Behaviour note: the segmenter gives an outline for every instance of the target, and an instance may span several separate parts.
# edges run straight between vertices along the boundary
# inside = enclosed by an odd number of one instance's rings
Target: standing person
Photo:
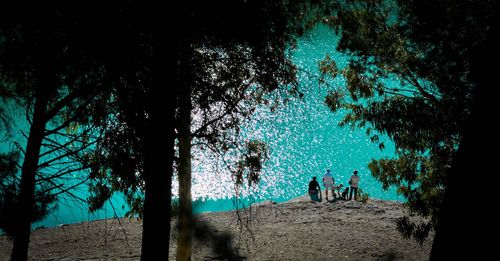
[[[356,169],[353,174],[350,178],[348,184],[349,182],[350,187],[349,200],[352,200],[352,196],[354,192],[354,199],[357,200],[357,196],[358,186],[360,179],[358,175],[357,176],[358,172]]]
[[[326,192],[325,190],[326,195],[326,199],[328,202],[328,190],[332,190],[332,197],[336,197],[333,195],[334,181],[333,177],[330,171],[330,169],[327,169],[327,172],[324,174],[323,179],[323,184],[325,188]]]
[[[320,202],[321,200],[321,195],[320,193],[321,191],[319,183],[316,181],[316,177],[313,177],[311,181],[309,182],[309,186],[308,193],[312,201]],[[319,193],[319,197],[318,195]]]

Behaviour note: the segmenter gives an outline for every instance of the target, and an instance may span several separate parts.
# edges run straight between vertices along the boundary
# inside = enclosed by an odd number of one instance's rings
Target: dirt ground
[[[351,201],[342,201],[314,203],[306,195],[281,204],[268,201],[258,204],[244,212],[240,212],[241,222],[234,211],[228,212],[204,213],[197,217],[198,224],[210,223],[211,231],[207,234],[224,236],[230,231],[232,243],[239,259],[250,260],[428,260],[432,242],[431,238],[421,246],[414,241],[403,239],[396,230],[395,220],[404,214],[403,204],[393,201],[384,201],[371,199],[366,203]],[[30,260],[139,260],[142,229],[142,221],[134,219],[109,219],[35,230],[32,234],[29,254]],[[214,252],[209,239],[195,240],[192,260],[221,260],[220,255]],[[0,239],[0,260],[8,260],[12,244],[3,235]],[[175,234],[171,239],[170,258],[175,261]],[[171,227],[175,230],[175,221]]]

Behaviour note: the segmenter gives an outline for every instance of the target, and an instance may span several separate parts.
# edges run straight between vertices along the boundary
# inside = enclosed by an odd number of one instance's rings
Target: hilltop
[[[206,213],[200,214],[197,218],[197,222],[209,222],[215,234],[224,235],[224,231],[231,231],[233,236],[232,241],[240,256],[249,260],[428,260],[432,242],[431,238],[421,246],[414,241],[403,239],[396,229],[395,220],[405,212],[401,202],[370,199],[367,203],[347,201],[312,203],[306,195],[280,204],[269,201],[256,204],[249,210],[239,212],[243,222],[239,222],[235,211]],[[109,219],[35,230],[32,234],[29,256],[33,260],[139,260],[142,228],[142,221],[135,219]],[[218,260],[218,256],[212,252],[208,242],[203,240],[195,242],[193,249],[193,260]],[[0,260],[8,260],[11,244],[5,237],[0,237]],[[175,261],[175,239],[172,237],[171,258]],[[248,221],[245,217],[252,217]],[[246,227],[240,231],[241,226]]]

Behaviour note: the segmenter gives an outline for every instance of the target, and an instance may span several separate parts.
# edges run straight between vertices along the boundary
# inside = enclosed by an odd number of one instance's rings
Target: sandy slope
[[[251,222],[243,224],[251,229],[252,234],[246,230],[240,231],[235,212],[206,213],[199,216],[198,220],[211,222],[218,233],[229,230],[233,232],[233,241],[240,255],[250,260],[424,260],[428,259],[432,241],[429,239],[422,247],[413,241],[403,239],[396,230],[395,219],[404,213],[400,202],[372,200],[365,204],[352,201],[345,201],[314,203],[310,202],[307,197],[299,197],[288,202],[277,204],[266,202],[252,208],[251,212],[242,213],[241,217],[252,216]],[[104,220],[36,230],[32,235],[29,255],[32,260],[140,260],[141,222],[137,220],[121,219],[122,228],[117,220]],[[195,242],[193,250],[193,260],[218,260],[217,255],[212,252],[207,241]],[[0,260],[8,260],[11,245],[5,237],[0,237]],[[175,240],[172,239],[171,256],[174,261],[175,247]]]

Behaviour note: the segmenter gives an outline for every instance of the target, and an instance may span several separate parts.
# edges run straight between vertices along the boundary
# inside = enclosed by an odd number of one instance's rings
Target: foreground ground
[[[281,204],[265,202],[251,208],[251,211],[241,212],[240,216],[244,222],[238,222],[238,217],[234,212],[206,213],[199,216],[197,220],[200,225],[204,220],[212,226],[211,234],[224,235],[228,230],[233,234],[232,241],[241,259],[254,260],[428,260],[432,243],[430,239],[421,246],[411,240],[404,240],[396,230],[395,220],[404,214],[401,203],[390,201],[370,200],[365,204],[352,201],[345,201],[313,203],[306,197],[300,197]],[[129,219],[115,219],[81,223],[37,230],[32,233],[29,256],[31,260],[139,260],[142,225],[141,220]],[[193,260],[217,260],[221,257],[212,251],[211,244],[205,239],[194,243],[193,252]],[[3,235],[0,239],[0,261],[8,260],[11,244]],[[171,258],[175,260],[175,239],[172,237]],[[250,222],[245,217],[251,217]]]

